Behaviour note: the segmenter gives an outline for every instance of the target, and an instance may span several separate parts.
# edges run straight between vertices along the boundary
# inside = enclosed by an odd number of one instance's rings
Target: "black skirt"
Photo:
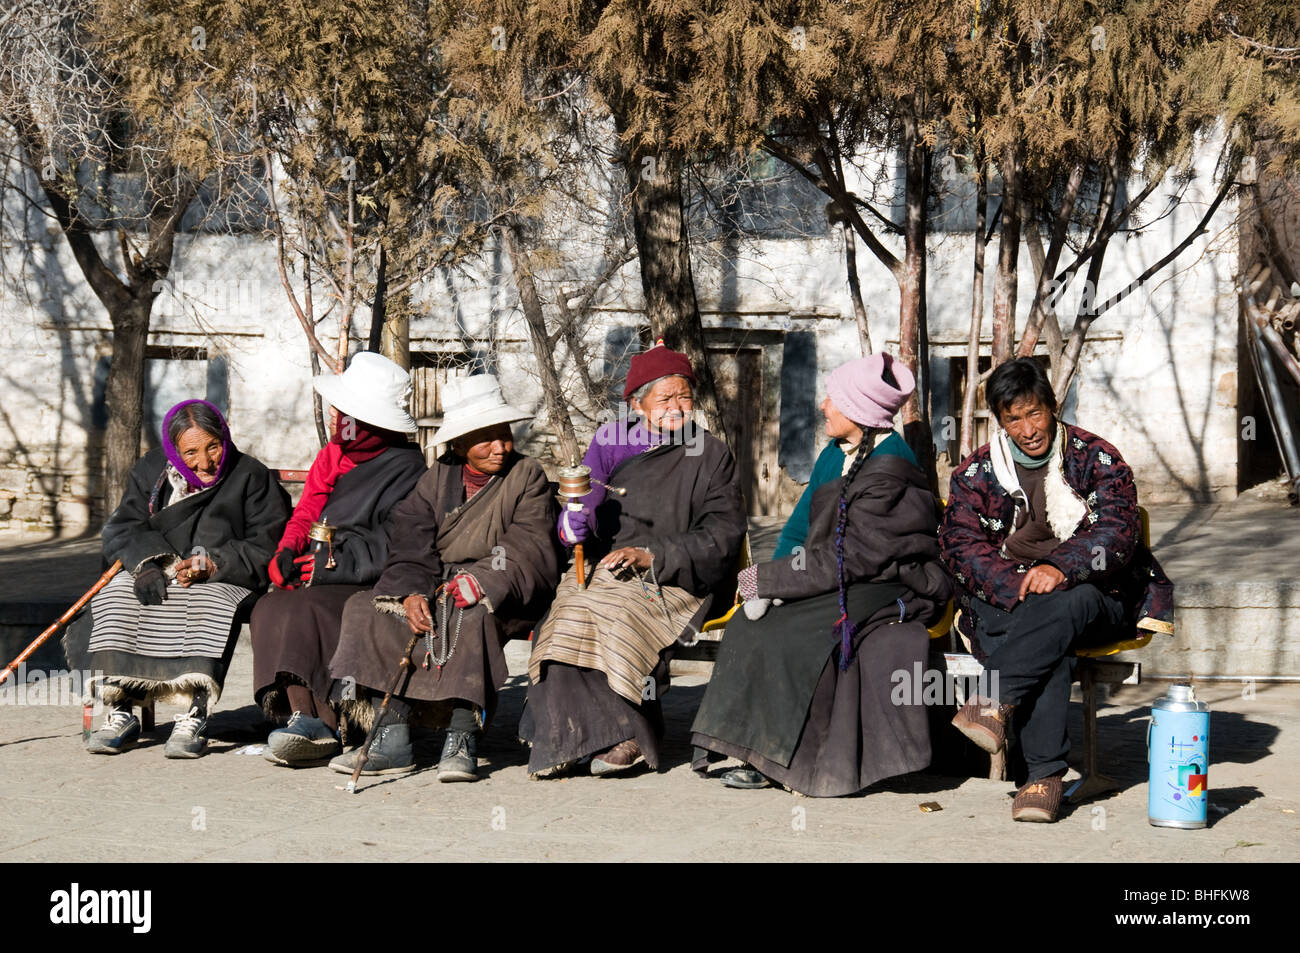
[[[928,654],[928,632],[919,621],[899,622],[900,610],[892,602],[905,592],[900,586],[860,585],[849,588],[849,617],[863,621],[855,637],[854,654],[846,671],[839,670],[838,636],[833,627],[840,614],[837,592],[772,608],[756,623],[737,613],[727,627],[715,669],[691,732],[698,750],[693,768],[706,769],[710,753],[745,761],[776,782],[809,796],[837,796],[854,793],[881,779],[920,770],[930,764],[929,722],[924,705],[896,705],[891,698],[894,672],[912,670]]]
[[[544,663],[543,678],[529,687],[519,729],[519,738],[531,746],[528,770],[533,773],[604,751],[626,740],[635,739],[650,769],[658,770],[664,726],[660,694],[667,689],[670,647],[665,650],[651,676],[655,686],[655,697],[645,699],[635,705],[613,691],[604,672],[553,662]]]
[[[285,702],[282,691],[276,691],[272,700],[267,695],[274,689],[282,689],[289,680],[306,685],[319,700],[329,698],[331,683],[329,664],[338,646],[343,612],[348,599],[356,593],[366,591],[367,587],[347,585],[326,585],[293,591],[275,590],[261,598],[252,614],[250,628],[254,659],[254,698],[271,715],[282,715]]]

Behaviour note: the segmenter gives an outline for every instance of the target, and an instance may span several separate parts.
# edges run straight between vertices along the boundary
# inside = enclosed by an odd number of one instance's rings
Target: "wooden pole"
[[[0,684],[4,683],[12,673],[46,641],[77,613],[91,598],[104,588],[122,567],[121,559],[115,561],[93,586],[64,613],[46,629],[16,658],[0,673]]]

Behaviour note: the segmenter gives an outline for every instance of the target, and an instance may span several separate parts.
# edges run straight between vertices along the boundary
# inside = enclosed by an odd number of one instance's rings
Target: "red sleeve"
[[[297,554],[305,551],[310,525],[318,519],[339,476],[351,469],[356,464],[342,455],[342,446],[330,441],[318,454],[308,472],[303,493],[288,522],[276,550],[288,549]]]

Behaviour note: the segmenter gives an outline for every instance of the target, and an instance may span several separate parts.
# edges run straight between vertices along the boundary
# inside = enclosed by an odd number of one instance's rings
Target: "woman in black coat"
[[[123,498],[103,528],[104,560],[121,560],[124,568],[91,602],[90,612],[70,625],[63,642],[72,667],[105,674],[89,681],[109,707],[103,724],[87,741],[91,753],[117,754],[139,738],[140,726],[131,706],[157,700],[188,699],[188,714],[179,717],[164,751],[168,758],[193,758],[202,755],[207,713],[219,697],[237,635],[254,601],[267,585],[266,565],[289,514],[289,499],[270,470],[232,445],[226,422],[216,407],[197,399],[173,406],[164,419],[161,447],[145,455],[133,468]]]
[[[307,484],[325,487],[325,504],[303,497],[298,508],[312,507],[317,519],[334,527],[332,542],[299,556],[284,547],[277,551],[270,571],[277,588],[258,604],[250,623],[253,647],[255,698],[270,718],[289,723],[270,734],[266,759],[283,766],[317,765],[339,753],[338,718],[330,702],[330,661],[338,646],[344,608],[350,596],[370,589],[380,576],[388,555],[393,510],[413,490],[426,468],[423,452],[405,436],[417,428],[407,411],[411,389],[409,373],[378,353],[360,352],[342,375],[322,375],[313,385],[339,414],[334,441],[339,453],[318,455]],[[332,459],[337,466],[328,473],[316,472]]]
[[[922,769],[931,759],[925,707],[896,702],[896,672],[911,678],[927,654],[928,634],[923,624],[948,600],[950,584],[938,561],[937,527],[941,511],[909,447],[892,428],[892,417],[915,387],[911,373],[885,353],[848,363],[831,375],[823,408],[838,465],[824,484],[808,486],[810,518],[792,555],[741,571],[738,586],[746,606],[728,622],[713,674],[693,726],[697,770],[705,770],[710,754],[737,758],[746,763],[722,776],[731,787],[766,787],[770,779],[807,796],[835,796],[856,792],[879,779]]]

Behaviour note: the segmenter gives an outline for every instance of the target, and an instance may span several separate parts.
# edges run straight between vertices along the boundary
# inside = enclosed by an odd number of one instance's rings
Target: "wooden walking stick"
[[[93,586],[53,623],[47,628],[16,657],[0,674],[0,684],[4,683],[12,673],[78,612],[85,604],[107,585],[122,567],[121,559],[115,561]]]
[[[383,698],[379,712],[375,716],[372,726],[359,752],[356,764],[351,777],[346,786],[347,793],[357,794],[357,784],[367,760],[370,748],[387,713],[392,696],[397,690],[408,670],[413,667],[411,656],[420,638],[420,633],[414,633],[411,638],[399,663],[398,670],[388,691]]]

